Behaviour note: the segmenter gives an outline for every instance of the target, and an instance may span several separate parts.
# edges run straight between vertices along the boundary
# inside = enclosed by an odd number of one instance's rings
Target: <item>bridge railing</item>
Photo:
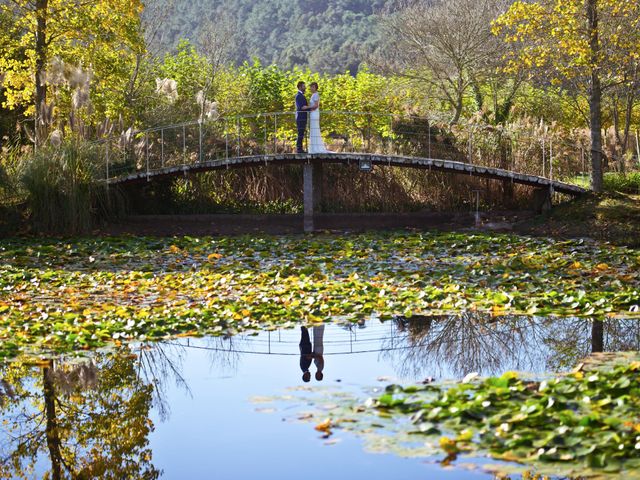
[[[580,174],[588,174],[590,163],[586,139],[576,136],[575,140],[560,139],[547,132],[530,133],[514,132],[507,129],[470,122],[451,125],[442,118],[365,112],[322,111],[320,120],[323,139],[327,148],[333,152],[364,153],[450,160],[503,169],[555,179],[567,180]],[[104,144],[105,156],[105,178],[110,179],[134,173],[149,173],[169,167],[189,166],[214,160],[228,160],[238,157],[295,153],[297,131],[294,112],[270,112],[222,117],[165,126],[138,131],[129,130],[116,139],[110,139]]]

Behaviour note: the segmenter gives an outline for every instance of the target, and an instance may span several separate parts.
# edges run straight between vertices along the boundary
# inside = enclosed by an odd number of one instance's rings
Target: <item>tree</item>
[[[4,106],[10,109],[28,105],[26,114],[35,114],[37,121],[41,121],[46,104],[49,87],[46,74],[50,62],[57,56],[67,63],[90,69],[93,73],[92,96],[101,115],[106,116],[117,114],[122,108],[136,54],[145,49],[139,26],[142,3],[138,0],[73,1],[65,0],[14,0],[0,3],[0,15],[11,17],[12,28],[0,33],[0,44],[5,45],[0,54],[0,69],[4,74],[5,101]]]
[[[640,43],[637,38],[640,27],[640,6],[636,0],[540,0],[532,2],[517,1],[495,23],[495,32],[502,35],[506,41],[516,46],[510,56],[510,71],[525,70],[538,79],[566,88],[574,87],[577,93],[586,96],[589,106],[589,122],[591,138],[592,187],[597,193],[603,190],[602,114],[602,94],[622,81],[621,75],[630,65],[637,64],[640,59]]]
[[[610,95],[611,99],[608,103],[610,106],[610,115],[613,126],[614,134],[614,143],[611,154],[618,162],[622,171],[624,172],[627,159],[633,156],[634,146],[631,140],[631,128],[634,118],[634,108],[637,104],[640,94],[640,62],[632,62],[621,67],[621,80],[618,85],[614,86]]]
[[[417,80],[431,89],[433,97],[445,103],[453,112],[452,123],[457,123],[463,111],[465,98],[473,88],[479,110],[484,106],[481,84],[500,73],[501,47],[491,32],[491,23],[503,10],[505,1],[485,0],[408,0],[400,12],[386,16],[382,22],[382,27],[387,33],[388,43],[381,52],[377,63],[386,70]],[[508,82],[503,75],[489,83],[498,89],[507,84],[511,89],[506,95],[504,105],[498,106],[498,94],[494,95],[494,117],[501,122],[507,116],[503,111],[506,106],[509,111],[520,81]]]
[[[208,104],[212,104],[207,99],[215,100],[217,97],[220,77],[225,68],[230,61],[231,50],[234,38],[234,35],[237,31],[237,25],[228,14],[222,14],[216,23],[205,26],[200,39],[201,49],[209,64],[209,75],[205,80],[200,96],[199,103],[200,110],[199,115],[201,121],[204,121]]]
[[[170,105],[162,104],[155,108],[146,112],[147,116],[153,117],[148,122],[154,121],[154,125],[189,120],[200,117],[202,113],[201,108],[196,108],[199,106],[198,93],[204,91],[212,76],[212,67],[207,58],[199,53],[193,45],[187,40],[182,40],[178,46],[176,53],[165,55],[162,62],[159,66],[156,73],[162,78],[170,79],[176,82],[177,90],[177,95]]]

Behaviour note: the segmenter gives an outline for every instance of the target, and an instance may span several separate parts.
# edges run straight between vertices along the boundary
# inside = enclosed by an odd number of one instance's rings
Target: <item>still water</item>
[[[301,411],[309,408],[309,392],[343,392],[364,400],[391,383],[411,383],[432,377],[438,380],[457,379],[475,370],[486,376],[516,369],[533,375],[569,369],[593,347],[591,322],[579,319],[553,319],[517,317],[495,318],[469,315],[462,317],[439,317],[381,322],[374,319],[358,325],[327,324],[323,326],[257,333],[231,338],[180,339],[154,344],[138,344],[96,353],[83,359],[65,357],[8,363],[0,367],[0,478],[159,478],[172,479],[241,478],[281,479],[368,478],[414,479],[419,478],[495,478],[481,467],[487,460],[469,460],[479,468],[441,468],[436,459],[409,458],[383,453],[371,454],[366,451],[360,438],[338,430],[328,441],[308,423],[297,421]],[[636,322],[608,323],[601,339],[605,350],[638,350],[640,332]],[[287,401],[263,402],[274,397]]]

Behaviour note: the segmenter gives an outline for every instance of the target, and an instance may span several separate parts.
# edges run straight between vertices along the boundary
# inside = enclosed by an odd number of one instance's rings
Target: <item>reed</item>
[[[46,146],[25,158],[20,178],[21,183],[26,193],[26,200],[33,226],[36,230],[49,233],[76,234],[88,233],[96,218],[111,211],[110,203],[104,187],[96,182],[100,158],[98,146],[78,138],[65,139],[59,146]]]

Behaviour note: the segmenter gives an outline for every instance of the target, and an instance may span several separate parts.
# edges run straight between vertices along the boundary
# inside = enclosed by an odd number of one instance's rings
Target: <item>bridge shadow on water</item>
[[[289,330],[262,331],[231,337],[178,339],[148,344],[133,344],[76,358],[62,356],[44,360],[39,357],[0,365],[0,459],[0,475],[5,478],[29,476],[65,478],[206,478],[213,470],[223,478],[298,478],[301,469],[309,469],[308,478],[359,476],[406,478],[434,474],[439,478],[478,478],[482,473],[448,472],[418,460],[401,460],[392,456],[364,454],[357,440],[347,437],[333,449],[326,450],[307,426],[283,423],[278,415],[265,415],[259,399],[306,385],[351,391],[361,396],[389,382],[415,382],[459,378],[475,370],[485,376],[515,369],[536,376],[546,371],[567,371],[592,350],[640,350],[640,324],[636,321],[612,320],[602,324],[579,318],[494,317],[468,313],[460,316],[400,318],[383,322],[374,319],[357,323],[298,326]]]
[[[212,235],[233,235],[256,234],[284,235],[300,233],[304,218],[302,214],[213,214],[209,215],[136,215],[127,217],[102,227],[99,232],[110,235],[164,236],[185,235],[195,236]],[[320,213],[314,215],[314,223],[316,231],[359,232],[378,230],[458,230],[467,228],[484,227],[494,230],[510,231],[514,229],[514,224],[533,217],[533,211],[510,212],[480,213],[482,224],[476,225],[475,213],[467,212],[425,212],[403,213]]]

